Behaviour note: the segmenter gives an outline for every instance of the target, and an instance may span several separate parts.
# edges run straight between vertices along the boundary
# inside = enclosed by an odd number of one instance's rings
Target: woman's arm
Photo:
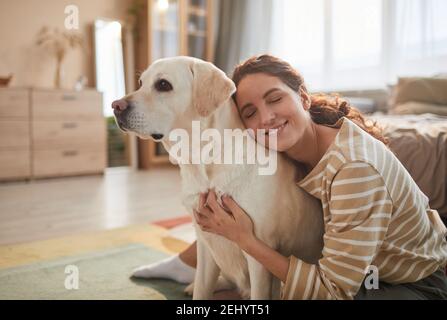
[[[245,251],[257,260],[284,283],[281,289],[281,299],[353,299],[360,288],[371,264],[380,249],[386,234],[393,210],[393,203],[383,179],[376,169],[367,163],[346,163],[339,171],[330,186],[330,196],[329,200],[332,216],[328,222],[329,228],[325,234],[325,242],[321,258],[317,264],[310,264],[293,256],[286,258],[264,244],[254,236],[253,224],[249,216],[231,199],[223,198],[224,209],[217,203],[215,194],[211,192],[207,199],[202,195],[199,211],[195,213],[197,221],[203,230],[219,234],[236,243]]]
[[[246,243],[239,244],[240,248],[248,254],[254,258],[260,263],[276,277],[284,283],[286,282],[289,265],[289,259],[273,249],[256,237]]]
[[[199,210],[195,212],[196,220],[202,230],[214,233],[221,235],[230,240],[234,241],[240,248],[259,262],[275,276],[285,283],[289,266],[289,259],[273,249],[256,237],[253,231],[253,223],[245,211],[241,209],[233,199],[229,197],[222,197],[223,204],[228,208],[229,212],[222,208],[218,202],[214,191],[210,191],[207,198],[202,194],[199,203]]]

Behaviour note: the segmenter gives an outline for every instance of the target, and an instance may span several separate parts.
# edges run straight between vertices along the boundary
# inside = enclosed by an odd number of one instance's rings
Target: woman
[[[344,101],[321,95],[309,96],[302,76],[287,63],[268,54],[247,60],[236,68],[233,77],[237,90],[234,99],[243,122],[248,129],[278,129],[277,151],[283,152],[304,169],[307,175],[296,184],[322,201],[325,227],[323,254],[317,265],[308,264],[294,256],[286,257],[268,246],[255,236],[251,219],[231,198],[222,198],[225,208],[219,205],[214,191],[201,195],[199,208],[194,213],[197,222],[203,231],[215,233],[235,242],[240,248],[257,260],[282,282],[281,299],[367,299],[371,298],[434,299],[447,299],[447,282],[444,270],[447,260],[446,230],[436,210],[429,209],[428,200],[399,161],[386,146],[380,130],[375,124],[367,122],[359,112]],[[195,244],[179,255],[157,264],[140,268],[133,275],[141,277],[169,277],[181,282],[192,281],[196,256]],[[380,281],[379,289],[367,290],[364,281],[370,270],[375,271]]]

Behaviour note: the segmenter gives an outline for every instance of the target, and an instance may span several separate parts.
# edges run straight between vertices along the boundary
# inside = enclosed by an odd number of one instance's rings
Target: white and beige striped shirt
[[[311,265],[291,255],[286,282],[281,286],[281,299],[353,299],[363,282],[371,265],[377,267],[379,280],[393,284],[414,282],[428,276],[437,270],[445,267],[447,260],[447,243],[445,239],[447,231],[439,216],[438,212],[429,208],[428,199],[419,188],[403,165],[385,145],[371,136],[352,121],[345,117],[334,141],[320,161],[304,179],[298,182],[299,186],[322,201],[324,215],[325,229],[323,254],[317,265]]]

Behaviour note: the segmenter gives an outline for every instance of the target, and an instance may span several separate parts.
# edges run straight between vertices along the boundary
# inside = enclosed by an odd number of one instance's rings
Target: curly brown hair
[[[288,86],[298,94],[301,90],[309,95],[311,100],[311,105],[309,111],[312,121],[317,124],[338,128],[341,126],[340,119],[347,117],[372,136],[388,146],[388,139],[384,137],[381,127],[374,121],[368,120],[358,109],[353,106],[346,100],[342,98],[337,94],[333,94],[329,95],[320,93],[310,95],[305,85],[303,76],[294,68],[288,63],[276,57],[265,54],[264,55],[256,56],[250,58],[236,67],[233,73],[232,79],[237,87],[242,79],[247,75],[259,73],[264,73],[279,78]],[[236,92],[233,96],[234,101],[236,101]]]

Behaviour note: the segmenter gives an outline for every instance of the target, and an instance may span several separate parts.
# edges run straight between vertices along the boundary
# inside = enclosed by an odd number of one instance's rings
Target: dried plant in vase
[[[61,88],[62,74],[62,65],[63,61],[69,50],[77,47],[84,48],[84,42],[82,36],[79,34],[71,32],[63,32],[56,28],[43,27],[37,35],[36,44],[37,46],[42,48],[51,54],[56,58],[56,70],[55,75],[54,84],[56,88]]]

